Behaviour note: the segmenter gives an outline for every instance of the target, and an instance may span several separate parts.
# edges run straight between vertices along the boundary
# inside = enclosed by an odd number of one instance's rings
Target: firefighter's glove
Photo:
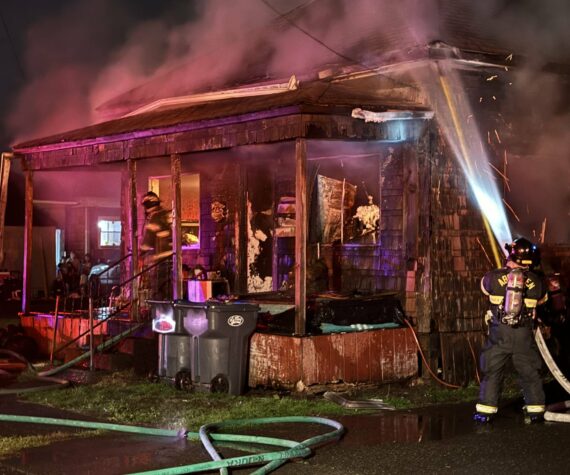
[[[484,318],[485,325],[489,326],[493,317],[493,314],[491,310],[488,310],[485,315]]]

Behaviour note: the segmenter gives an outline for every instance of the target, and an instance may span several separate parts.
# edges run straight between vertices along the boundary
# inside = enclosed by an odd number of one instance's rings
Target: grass
[[[317,395],[291,393],[286,395],[272,391],[253,391],[243,396],[182,391],[164,383],[152,383],[129,372],[117,372],[104,376],[97,384],[81,385],[66,389],[31,393],[25,396],[28,401],[77,412],[80,407],[80,413],[119,423],[148,425],[163,428],[197,430],[202,424],[230,419],[246,419],[263,417],[296,416],[336,416],[348,414],[365,414],[371,411],[346,409]],[[474,384],[458,389],[449,389],[432,382],[424,383],[420,380],[413,385],[394,384],[361,390],[356,388],[347,393],[350,399],[380,399],[398,409],[408,409],[437,404],[473,401],[477,399],[479,388]],[[513,380],[506,380],[503,398],[517,397],[519,390]]]
[[[149,425],[164,428],[197,430],[202,424],[230,419],[242,419],[299,415],[335,416],[350,413],[339,406],[320,397],[305,397],[283,396],[276,393],[260,394],[253,392],[246,396],[237,396],[196,392],[190,393],[178,390],[169,385],[161,383],[150,383],[127,372],[119,372],[105,377],[97,384],[77,386],[69,389],[31,393],[25,397],[30,401],[72,411],[81,408],[81,413],[120,423]]]

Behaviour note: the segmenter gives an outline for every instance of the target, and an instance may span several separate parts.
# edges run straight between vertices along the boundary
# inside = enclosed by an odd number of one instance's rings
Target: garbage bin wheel
[[[177,389],[187,391],[192,391],[193,387],[193,382],[191,376],[191,372],[184,370],[176,373],[175,378],[175,385]]]
[[[229,382],[226,376],[222,374],[218,374],[211,380],[210,387],[210,391],[213,393],[229,393]]]
[[[159,376],[157,372],[153,371],[152,371],[148,373],[147,378],[149,382],[154,383],[158,383],[159,381]]]

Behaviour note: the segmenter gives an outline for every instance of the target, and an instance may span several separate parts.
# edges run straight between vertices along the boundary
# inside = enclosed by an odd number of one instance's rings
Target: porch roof
[[[92,144],[99,138],[104,142],[119,141],[213,127],[268,118],[303,113],[312,114],[319,113],[349,115],[354,107],[361,107],[376,111],[384,111],[389,109],[422,110],[427,109],[427,104],[419,89],[405,77],[400,80],[389,79],[381,74],[374,74],[369,76],[353,80],[349,78],[335,83],[334,78],[313,81],[302,84],[297,89],[270,95],[239,97],[196,103],[131,115],[55,135],[24,142],[13,146],[13,150],[17,153],[28,154],[48,150],[64,149],[73,146],[81,146],[88,142]]]

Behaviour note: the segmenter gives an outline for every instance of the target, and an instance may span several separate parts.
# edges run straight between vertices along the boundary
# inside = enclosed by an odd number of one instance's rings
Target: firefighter
[[[143,196],[141,203],[145,212],[145,219],[143,239],[141,247],[142,255],[148,260],[150,265],[160,262],[155,268],[151,276],[151,288],[152,298],[157,299],[169,298],[170,280],[170,262],[167,258],[172,255],[172,221],[171,212],[162,207],[159,197],[154,192],[150,191]]]
[[[490,304],[485,320],[488,325],[488,336],[480,357],[481,367],[484,377],[481,383],[479,399],[474,417],[475,421],[483,423],[490,422],[498,410],[498,403],[507,362],[511,360],[518,375],[525,402],[525,423],[542,422],[545,409],[545,397],[540,373],[542,361],[534,340],[533,329],[537,304],[541,305],[547,298],[545,285],[541,277],[529,269],[536,266],[539,255],[537,247],[525,238],[519,238],[505,246],[508,252],[506,266],[486,273],[481,281],[482,292],[488,297]]]

